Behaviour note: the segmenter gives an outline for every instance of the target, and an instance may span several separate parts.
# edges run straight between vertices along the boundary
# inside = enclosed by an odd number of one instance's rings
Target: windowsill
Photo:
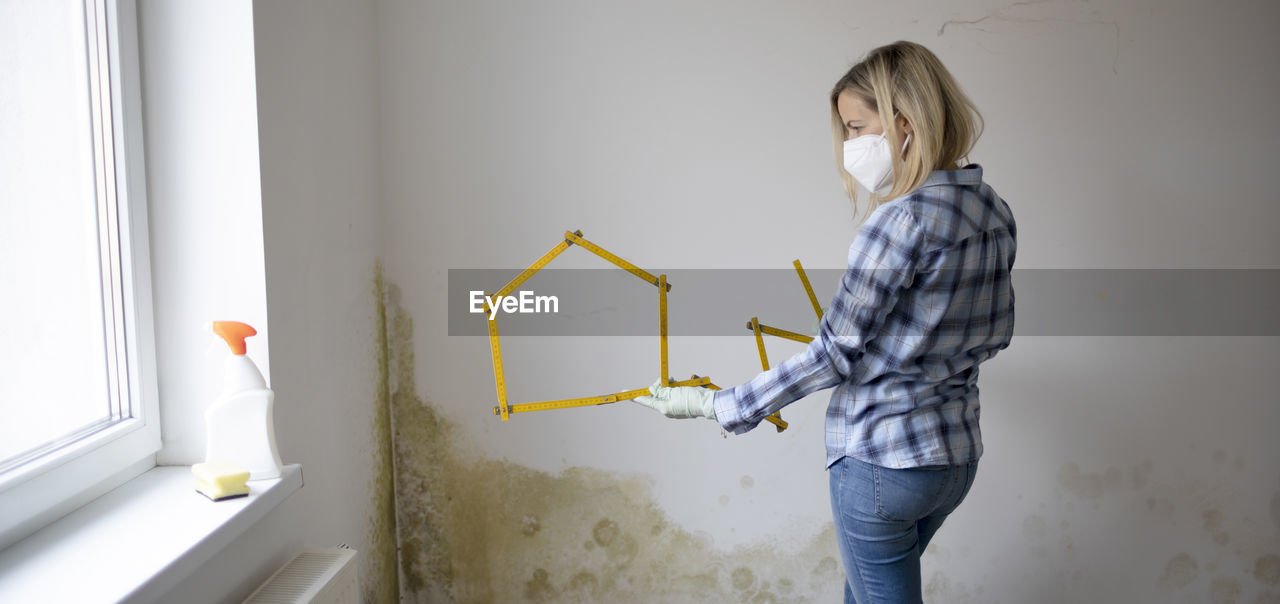
[[[194,490],[194,479],[189,466],[162,466],[154,468],[62,518],[0,553],[0,601],[156,601],[303,485],[301,465],[286,465],[281,478],[249,482],[250,496],[213,502]]]

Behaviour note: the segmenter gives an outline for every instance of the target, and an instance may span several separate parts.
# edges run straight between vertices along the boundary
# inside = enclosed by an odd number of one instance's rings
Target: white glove
[[[653,409],[670,418],[681,419],[699,417],[703,417],[715,420],[713,405],[714,391],[704,387],[670,387],[662,386],[660,378],[650,388],[651,396],[642,396],[634,398],[635,402]]]

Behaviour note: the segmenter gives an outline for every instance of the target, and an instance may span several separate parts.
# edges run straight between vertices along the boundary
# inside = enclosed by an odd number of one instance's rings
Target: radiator
[[[302,551],[265,581],[245,602],[255,604],[309,603],[320,604],[360,604],[356,550],[341,547],[336,548],[312,549]]]

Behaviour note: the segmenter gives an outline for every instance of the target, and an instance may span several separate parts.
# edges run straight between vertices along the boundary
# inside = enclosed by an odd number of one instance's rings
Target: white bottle
[[[249,480],[279,478],[282,466],[276,445],[273,422],[274,393],[266,386],[264,378],[254,363],[246,355],[245,338],[257,334],[256,330],[247,324],[231,321],[213,322],[213,330],[226,341],[232,352],[225,361],[225,379],[223,391],[205,412],[206,426],[206,462],[227,462],[243,467],[250,472]]]

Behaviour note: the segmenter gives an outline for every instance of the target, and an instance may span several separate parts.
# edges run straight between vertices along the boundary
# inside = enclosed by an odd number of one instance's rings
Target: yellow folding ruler
[[[765,371],[769,369],[767,365],[767,357],[760,334],[765,334],[805,343],[811,343],[813,337],[759,323],[757,318],[753,318],[746,323],[746,329],[757,332],[757,344]],[[804,287],[807,295],[819,320],[823,317],[823,311],[799,260],[793,260],[793,264]]]
[[[796,259],[793,264],[804,287],[807,295],[818,318],[821,319],[823,315],[823,311],[809,281],[800,261]]]
[[[690,386],[705,386],[714,390],[721,390],[707,377],[692,376],[689,380],[674,381],[670,378],[668,356],[667,295],[671,288],[664,274],[656,276],[585,239],[581,230],[571,232],[565,231],[564,239],[494,294],[486,294],[485,310],[492,356],[498,403],[493,412],[504,420],[516,413],[599,405],[632,399],[651,394],[647,387],[598,396],[514,404],[508,403],[502,362],[500,340],[496,319],[497,314],[489,301],[503,299],[572,245],[578,245],[658,288],[659,296],[659,364],[661,383],[669,387]],[[767,418],[781,433],[788,425],[776,412]]]
[[[761,362],[762,370],[768,371],[770,367],[763,337],[766,334],[804,343],[812,343],[813,337],[759,323],[758,317],[752,317],[746,324],[746,328],[753,331],[755,338]],[[800,261],[796,259],[793,263],[819,320],[823,317],[823,312]],[[767,419],[778,425],[780,432],[787,424],[778,417],[776,422],[771,414]]]

